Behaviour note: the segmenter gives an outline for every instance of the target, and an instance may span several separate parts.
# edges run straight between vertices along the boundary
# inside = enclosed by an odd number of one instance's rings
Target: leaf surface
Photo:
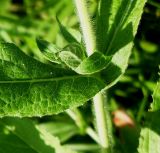
[[[99,8],[98,8],[96,33],[97,49],[98,50],[102,52],[108,56],[113,55],[112,61],[108,67],[102,72],[102,75],[106,81],[109,87],[116,83],[119,79],[120,76],[124,73],[126,68],[128,64],[128,60],[131,53],[132,48],[133,44],[132,42],[137,31],[138,26],[143,10],[144,5],[146,1],[147,0],[140,0],[142,1],[136,0],[101,0],[99,3]]]
[[[151,109],[146,118],[146,122],[144,127],[142,128],[141,133],[140,139],[139,142],[138,152],[141,153],[160,153],[160,120],[160,104],[159,106],[160,100],[160,82],[158,83],[153,95],[153,102],[151,106]]]
[[[78,72],[80,74],[92,74],[100,71],[106,68],[109,64],[112,58],[112,56],[105,56],[100,52],[94,52],[93,54],[81,62],[81,64],[76,68],[76,72]]]
[[[61,146],[58,138],[56,137],[55,137],[48,132],[44,130],[38,128],[32,121],[28,119],[10,118],[4,118],[0,120],[0,125],[1,131],[3,128],[3,131],[0,135],[2,136],[0,142],[0,149],[2,149],[2,152],[5,153],[10,153],[14,152],[17,153],[22,152],[27,153],[27,151],[30,153],[73,153],[73,151],[68,149],[69,148],[63,147]]]
[[[111,56],[105,56],[100,52],[95,52],[90,56],[82,61],[82,60],[77,57],[77,56],[70,52],[64,51],[63,50],[60,54],[60,57],[63,62],[72,69],[79,74],[85,75],[88,74],[93,74],[102,70],[105,69],[110,62],[112,58]]]
[[[106,68],[109,64],[112,58],[112,56],[107,56],[103,55],[103,53],[97,51],[87,58],[84,55],[84,53],[80,45],[76,43],[71,44],[62,49],[61,50],[56,48],[56,46],[48,42],[43,40],[37,39],[37,44],[43,55],[52,62],[57,63],[63,65],[64,63],[71,69],[79,74],[85,75],[88,74],[92,74],[100,71]]]
[[[159,82],[156,87],[154,91],[153,98],[154,100],[152,104],[151,103],[151,108],[153,111],[157,111],[160,110],[160,82]]]
[[[59,53],[59,56],[62,61],[70,68],[75,71],[75,69],[79,66],[82,61],[78,56],[75,56],[77,55],[69,51],[63,51]]]
[[[50,61],[55,63],[60,64],[61,62],[57,55],[58,52],[60,52],[60,49],[55,45],[44,40],[40,39],[36,39],[37,45],[40,50],[46,59]]]
[[[58,18],[59,17],[56,18],[61,32],[66,41],[70,43],[76,43],[74,42],[78,43],[78,41],[67,29],[64,25],[62,25]]]
[[[71,122],[68,121],[68,118],[66,121],[58,122],[47,122],[39,124],[38,127],[41,129],[43,129],[55,136],[59,138],[60,141],[64,143],[65,141],[69,140],[69,139],[77,134],[79,134],[79,130],[76,125]]]
[[[94,77],[85,76],[81,76],[77,75],[72,71],[48,65],[41,63],[32,58],[27,56],[14,45],[6,43],[2,43],[0,46],[0,116],[39,116],[59,113],[69,108],[77,107],[85,102],[91,98],[99,91],[105,87],[105,84],[100,80]]]

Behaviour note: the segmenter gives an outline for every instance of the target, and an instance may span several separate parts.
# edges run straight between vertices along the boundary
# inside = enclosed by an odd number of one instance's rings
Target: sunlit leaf
[[[0,44],[0,106],[0,116],[39,116],[59,113],[69,108],[76,107],[83,104],[88,100],[94,96],[97,92],[104,88],[105,84],[100,80],[94,77],[90,76],[83,76],[77,75],[72,71],[65,69],[59,68],[41,63],[30,57],[26,55],[15,46],[16,45],[5,43]]]
[[[160,117],[159,119],[160,113],[160,104],[159,106],[160,100],[160,82],[159,82],[156,87],[153,95],[153,100],[150,111],[149,112],[146,118],[146,122],[144,126],[141,131],[141,137],[140,135],[139,145],[138,149],[139,153],[159,153],[160,149],[160,127]]]

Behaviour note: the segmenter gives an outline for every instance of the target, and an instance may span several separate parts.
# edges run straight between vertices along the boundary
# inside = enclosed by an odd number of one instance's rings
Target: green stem
[[[97,151],[101,148],[97,145],[93,144],[84,144],[80,143],[82,144],[71,144],[63,145],[64,147],[69,148],[76,151],[85,152],[89,151],[90,153],[91,150],[95,152],[95,151],[99,152]]]
[[[144,97],[141,103],[139,110],[137,114],[137,122],[140,122],[145,112],[145,108],[148,101],[147,100],[148,97],[147,96],[148,94],[146,89],[143,84],[141,84],[142,88],[143,97]]]
[[[67,111],[66,109],[66,113],[74,120],[76,124],[79,128],[80,130],[84,131],[83,129],[85,128],[85,132],[96,142],[99,144],[100,144],[98,135],[97,134],[92,128],[87,125],[86,124],[82,116],[78,111],[78,109],[76,112],[73,110],[68,109]],[[77,113],[78,112],[78,115]]]
[[[93,97],[94,107],[95,116],[96,122],[98,124],[96,124],[99,137],[101,145],[104,148],[108,148],[109,146],[107,128],[107,122],[106,117],[105,106],[104,102],[105,102],[103,94],[100,91],[99,93],[94,96],[96,97]]]
[[[153,0],[148,0],[147,3],[158,8],[159,10],[160,8],[160,4],[157,2],[151,1]]]
[[[77,11],[77,15],[78,14],[81,27],[83,35],[83,37],[86,47],[86,51],[89,57],[94,51],[96,47],[95,36],[93,33],[91,22],[90,22],[85,0],[74,0]],[[104,99],[101,92],[99,92],[93,99],[93,103],[95,112],[96,124],[99,137],[100,143],[102,148],[108,148],[109,146],[108,140],[107,127],[106,115],[104,105]]]
[[[90,128],[92,127],[87,127],[86,129],[86,133],[96,142],[98,142],[96,143],[100,145],[100,143],[99,138],[97,134],[94,130],[95,129]]]
[[[89,55],[91,55],[94,51],[96,46],[95,43],[96,45],[95,41],[95,37],[94,37],[91,23],[89,19],[89,16],[87,10],[86,4],[86,0],[74,0],[77,12],[79,19],[82,32],[84,40],[84,42],[86,46],[86,51],[89,57]]]

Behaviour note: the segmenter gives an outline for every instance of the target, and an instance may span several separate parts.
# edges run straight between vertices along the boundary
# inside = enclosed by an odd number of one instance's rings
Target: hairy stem
[[[96,47],[95,36],[93,32],[91,23],[89,19],[89,15],[88,14],[86,5],[85,0],[74,0],[77,11],[77,13],[79,17],[81,27],[83,35],[83,37],[86,47],[86,51],[89,57],[94,51]],[[106,115],[104,105],[104,98],[101,92],[99,92],[93,99],[94,110],[95,114],[97,130],[98,132],[100,143],[102,148],[108,148],[109,146],[108,140],[107,127]]]
[[[107,123],[105,109],[104,98],[101,92],[99,92],[99,93],[94,96],[96,97],[93,97],[94,107],[95,117],[97,125],[96,124],[97,128],[97,129],[101,145],[104,148],[108,148],[109,146],[108,138],[107,127]]]
[[[86,4],[86,0],[74,0],[77,12],[79,19],[82,32],[84,40],[84,42],[86,46],[86,50],[88,55],[90,55],[94,52],[96,45],[95,41],[95,37],[94,37],[92,28],[91,23],[89,19],[89,16],[87,10]]]

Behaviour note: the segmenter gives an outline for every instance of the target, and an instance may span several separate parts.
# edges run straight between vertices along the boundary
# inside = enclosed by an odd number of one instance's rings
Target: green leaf
[[[65,142],[66,141],[72,137],[77,134],[79,134],[79,130],[72,122],[68,122],[68,119],[65,123],[65,121],[61,122],[48,122],[39,124],[38,127],[41,129],[45,129],[46,131],[59,138],[61,142]]]
[[[22,152],[27,153],[27,151],[33,153],[73,153],[73,151],[68,149],[69,148],[63,147],[61,146],[59,141],[58,138],[55,137],[46,131],[38,128],[32,121],[27,119],[11,118],[5,118],[0,120],[0,128],[4,130],[2,131],[0,135],[2,136],[0,142],[0,149],[4,149],[3,150],[2,152],[7,153],[12,153],[13,151],[17,153]],[[13,144],[9,146],[8,147],[9,144]]]
[[[110,62],[112,58],[112,56],[104,56],[102,53],[98,52],[94,52],[93,54],[81,62],[81,64],[77,67],[75,71],[80,74],[92,74],[100,71],[107,67]]]
[[[85,58],[85,54],[80,44],[76,43],[72,43],[68,45],[62,49],[60,49],[51,43],[48,42],[44,40],[38,39],[36,40],[37,44],[41,52],[47,60],[48,60],[54,63],[61,64],[61,66],[65,63],[67,66],[74,70],[80,64],[81,60]]]
[[[84,74],[82,75],[88,74],[92,74],[100,71],[106,68],[107,66],[110,62],[112,58],[111,56],[105,56],[100,52],[94,52],[90,57],[86,58],[85,57],[82,47],[78,44],[77,43],[73,43],[67,46],[61,50],[59,49],[54,45],[48,42],[43,40],[37,39],[37,44],[42,53],[46,58],[52,62],[56,63],[61,64],[65,63],[67,66],[79,74]]]
[[[59,17],[56,18],[61,32],[65,40],[70,43],[78,43],[78,40],[68,31],[66,27],[62,25],[58,18]]]
[[[69,51],[63,51],[59,53],[59,56],[62,61],[70,68],[75,71],[75,70],[80,64],[82,62],[80,58],[73,53]]]
[[[100,71],[105,68],[106,68],[110,61],[111,61],[112,57],[110,55],[109,57],[105,56],[101,53],[99,52],[95,52],[90,56],[82,61],[74,54],[68,51],[61,51],[59,55],[62,61],[68,66],[72,69],[79,74],[84,74],[82,75],[89,74],[93,74]]]
[[[86,58],[86,54],[85,50],[81,44],[75,43],[70,43],[70,44],[63,48],[62,50],[65,51],[69,51],[76,55],[79,59],[84,60]]]
[[[160,108],[159,106],[160,100],[159,96],[160,92],[160,82],[158,83],[153,95],[153,102],[151,106],[151,109],[147,116],[145,126],[142,128],[141,133],[141,134],[139,142],[138,152],[141,153],[159,153],[160,151],[160,127],[160,117],[159,119],[160,113]]]
[[[131,51],[133,44],[132,42],[137,30],[138,25],[142,14],[144,5],[146,1],[147,0],[120,0],[122,1],[114,0],[101,0],[99,6],[97,17],[96,37],[97,45],[97,49],[107,55],[114,55],[110,64],[102,73],[102,75],[106,81],[108,85],[108,87],[113,85],[114,84],[118,81],[120,76],[124,73],[126,68],[128,64],[128,60],[131,53]]]
[[[0,46],[0,116],[39,116],[59,113],[67,109],[79,106],[83,104],[94,96],[98,92],[105,87],[105,84],[100,80],[92,76],[81,76],[77,75],[72,71],[44,64],[26,55],[22,52],[13,44],[5,43],[1,43]]]
[[[1,2],[0,7],[0,13],[1,15],[6,13],[8,9],[10,6],[10,0],[1,0],[0,4]]]
[[[155,111],[160,110],[160,82],[159,82],[156,87],[154,91],[153,98],[154,100],[152,104],[151,105],[151,110]]]
[[[81,46],[79,46],[81,45],[76,43],[72,43],[63,48],[61,52],[59,52],[58,56],[61,60],[62,63],[64,63],[70,68],[75,71],[75,70],[80,64],[85,57],[84,51],[83,50]]]
[[[148,113],[147,121],[146,122],[145,127],[143,127],[141,131],[141,135],[139,140],[139,144],[138,151],[140,153],[159,153],[160,149],[160,145],[159,147],[160,141],[160,118],[159,120],[160,112],[158,111],[154,112]]]
[[[0,152],[3,153],[13,153],[14,150],[14,153],[21,153],[19,152],[28,153],[37,153],[36,151],[29,146],[19,138],[8,130],[4,125],[5,124],[0,123],[0,139],[1,137],[0,142]]]
[[[36,38],[38,39],[36,39],[37,45],[39,49],[46,59],[50,61],[55,63],[60,64],[61,62],[57,55],[58,52],[60,52],[60,49],[55,45],[44,40]]]

